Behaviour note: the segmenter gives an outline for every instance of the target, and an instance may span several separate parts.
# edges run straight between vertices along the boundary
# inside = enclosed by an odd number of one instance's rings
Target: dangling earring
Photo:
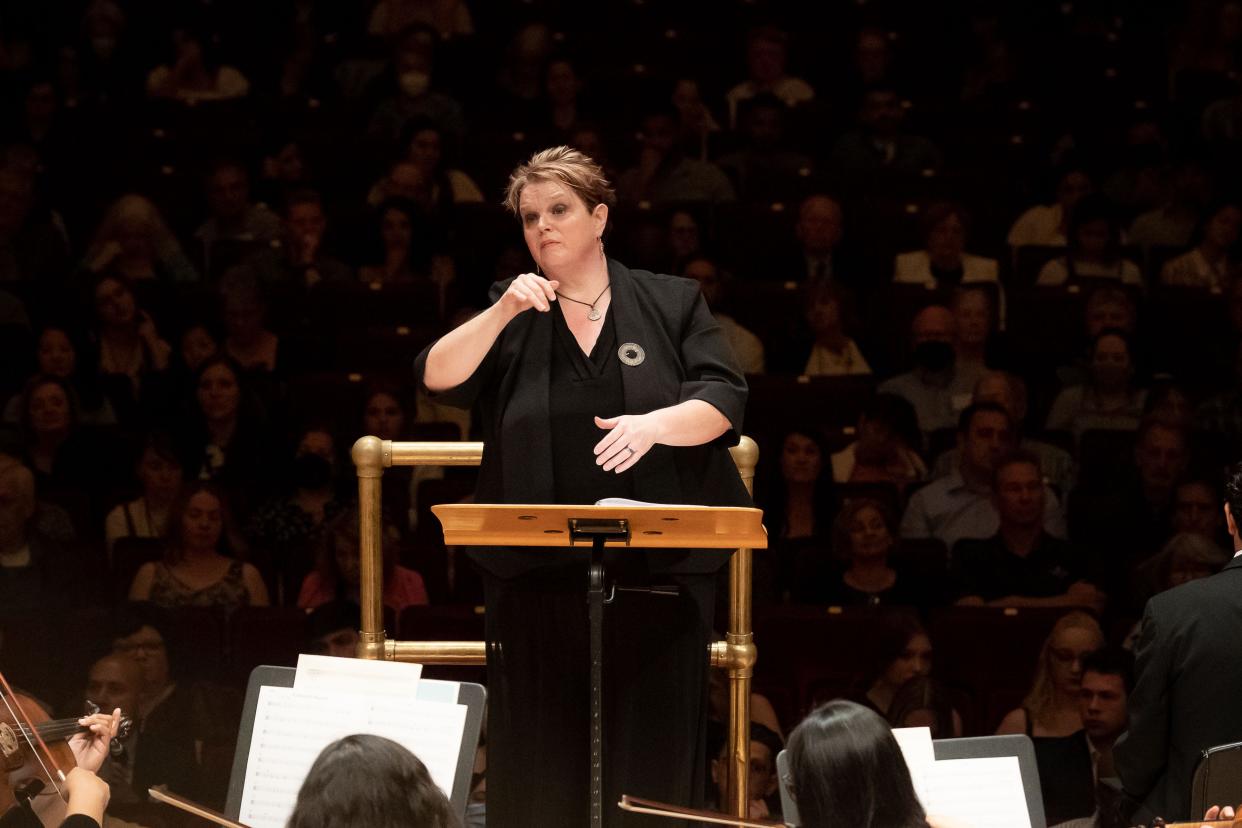
[[[606,256],[604,244],[602,237],[598,237],[600,253],[602,258],[606,260]]]

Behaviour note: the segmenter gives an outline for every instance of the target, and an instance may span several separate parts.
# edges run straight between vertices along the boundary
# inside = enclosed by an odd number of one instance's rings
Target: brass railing
[[[393,442],[369,436],[358,439],[351,451],[358,475],[360,522],[360,581],[361,625],[358,657],[418,663],[429,665],[486,665],[485,643],[473,641],[388,641],[383,626],[381,535],[381,482],[384,469],[393,466],[477,466],[482,460],[483,444],[479,442]],[[729,680],[728,743],[729,749],[727,800],[731,816],[747,817],[750,731],[750,685],[757,654],[751,626],[752,549],[740,548],[730,557],[730,624],[725,640],[710,645],[711,667],[726,670]],[[748,491],[752,491],[759,450],[753,440],[745,436],[730,452]]]

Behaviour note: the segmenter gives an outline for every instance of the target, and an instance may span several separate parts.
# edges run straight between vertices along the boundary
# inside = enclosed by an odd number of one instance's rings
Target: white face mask
[[[422,96],[428,91],[430,84],[430,78],[429,74],[419,71],[410,71],[401,74],[398,78],[400,87],[407,96],[414,98]]]

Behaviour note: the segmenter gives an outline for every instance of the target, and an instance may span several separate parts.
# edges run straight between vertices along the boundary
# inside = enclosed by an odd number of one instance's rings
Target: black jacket
[[[708,402],[728,418],[732,429],[710,444],[690,447],[655,446],[633,469],[636,498],[652,502],[734,506],[752,506],[728,450],[740,438],[747,391],[745,380],[718,325],[693,280],[629,269],[610,259],[611,305],[618,343],[640,345],[646,357],[637,365],[622,365],[626,414],[641,414],[696,398]],[[474,374],[458,387],[432,394],[439,401],[462,408],[475,407],[485,446],[475,501],[483,503],[555,503],[549,412],[550,358],[554,332],[551,314],[528,311],[511,320]],[[666,571],[709,571],[719,566],[723,557],[671,551],[661,553],[657,568]],[[501,577],[522,572],[524,554],[507,552],[501,565],[494,554],[476,557],[486,567]],[[423,378],[429,346],[415,360],[415,376],[425,392]],[[493,284],[490,299],[498,301],[512,279]]]
[[[1156,595],[1147,603],[1136,653],[1136,685],[1129,698],[1130,726],[1115,746],[1115,763],[1126,794],[1142,802],[1150,814],[1138,814],[1145,820],[1158,815],[1169,821],[1182,821],[1203,816],[1189,814],[1192,773],[1203,749],[1242,740],[1242,660],[1238,656],[1238,642],[1242,640],[1242,558],[1234,558],[1217,574]]]

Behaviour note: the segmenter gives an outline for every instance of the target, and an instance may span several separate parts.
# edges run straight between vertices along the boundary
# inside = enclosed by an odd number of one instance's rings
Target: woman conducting
[[[493,285],[491,307],[430,345],[416,360],[417,381],[438,401],[477,410],[486,443],[475,500],[481,503],[592,503],[604,497],[629,497],[651,502],[744,506],[752,505],[727,449],[738,441],[747,388],[724,337],[692,280],[633,270],[605,256],[603,239],[614,194],[599,166],[581,152],[560,146],[537,153],[511,175],[506,203],[519,219],[537,270]],[[493,549],[474,552],[485,581],[489,701],[488,817],[505,826],[585,825],[588,821],[589,754],[586,555],[569,550]],[[643,551],[623,549],[606,557],[609,586],[620,587],[604,615],[604,758],[605,825],[644,824],[614,807],[622,793],[682,804],[697,804],[704,795],[707,672],[715,573],[728,557],[725,552],[694,550]],[[676,586],[676,595],[642,591],[651,586]]]

